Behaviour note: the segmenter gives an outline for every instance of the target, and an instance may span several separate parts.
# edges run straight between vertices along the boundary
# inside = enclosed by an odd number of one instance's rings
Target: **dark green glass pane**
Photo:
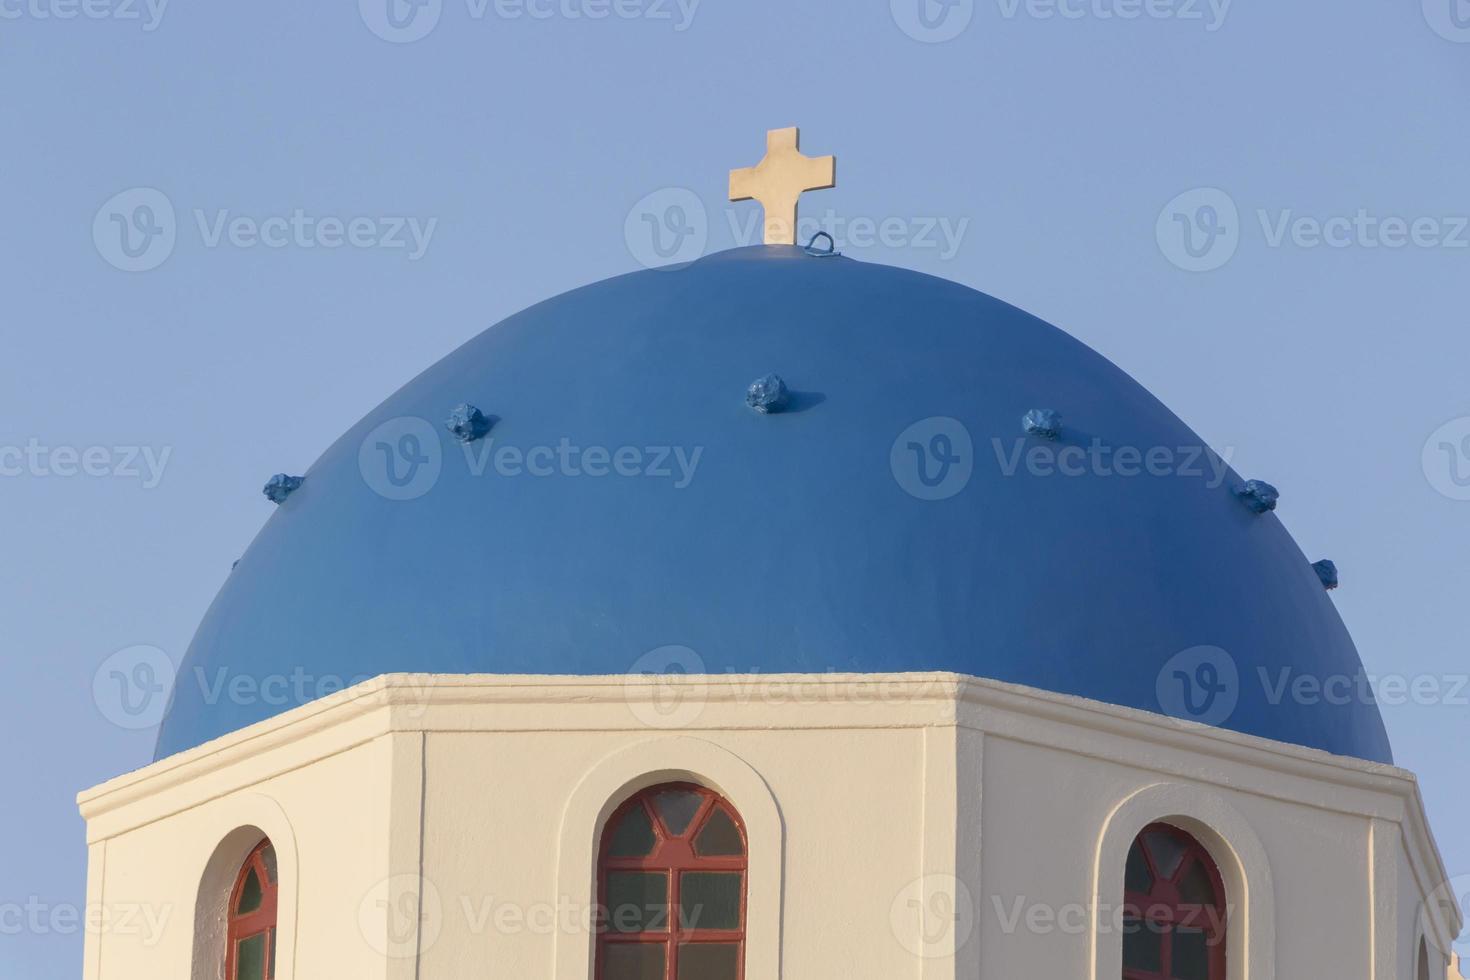
[[[1201,930],[1180,928],[1174,931],[1172,947],[1172,964],[1170,976],[1176,980],[1209,980],[1209,947],[1205,933]]]
[[[1195,860],[1184,874],[1179,883],[1180,896],[1183,903],[1193,905],[1211,906],[1217,903],[1213,883],[1203,864]]]
[[[652,824],[643,806],[639,804],[629,809],[619,820],[609,840],[608,851],[609,855],[615,857],[636,857],[647,856],[653,851],[656,840]]]
[[[1148,894],[1153,886],[1153,879],[1148,867],[1140,844],[1136,841],[1128,853],[1125,876],[1125,891]]]
[[[236,941],[236,976],[233,980],[266,980],[267,936],[263,933]]]
[[[603,980],[665,980],[665,944],[621,943],[608,943],[604,945]]]
[[[698,835],[695,844],[697,854],[701,856],[739,856],[744,854],[744,846],[738,826],[724,810],[716,809],[711,815]]]
[[[238,914],[245,914],[253,912],[260,908],[262,900],[262,886],[255,871],[252,867],[248,872],[242,887],[236,910]]]
[[[680,895],[681,925],[687,929],[738,929],[740,925],[740,903],[743,874],[739,872],[685,872],[680,878]]]
[[[608,872],[606,890],[608,927],[612,932],[627,933],[666,931],[668,927],[668,874],[664,872]]]
[[[278,880],[276,853],[272,845],[267,845],[261,852],[260,856],[266,871],[267,878],[270,884],[276,884]]]
[[[1151,973],[1158,973],[1161,969],[1161,936],[1143,920],[1129,918],[1124,920],[1123,949],[1123,963],[1126,968]]]
[[[1173,834],[1156,830],[1145,835],[1145,840],[1159,876],[1167,880],[1172,880],[1179,868],[1185,853],[1184,844]]]
[[[673,837],[682,836],[687,830],[703,801],[703,796],[690,790],[674,789],[658,792],[653,799],[654,807],[664,825]]]
[[[276,945],[276,930],[273,926],[268,932],[269,942],[269,948],[267,974],[268,980],[272,980],[275,975]]]
[[[682,980],[737,980],[739,968],[739,948],[737,944],[723,943],[698,943],[680,946],[678,954],[678,977]]]

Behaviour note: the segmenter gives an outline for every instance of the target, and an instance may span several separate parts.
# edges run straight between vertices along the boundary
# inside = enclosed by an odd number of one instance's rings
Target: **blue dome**
[[[158,740],[157,758],[186,749],[356,680],[388,672],[620,675],[667,645],[689,648],[683,664],[711,673],[951,671],[1177,715],[1175,682],[1206,684],[1201,721],[1369,761],[1392,761],[1378,708],[1366,698],[1296,700],[1276,694],[1280,676],[1359,677],[1360,659],[1316,572],[1273,513],[1254,513],[1235,473],[1211,474],[1197,435],[1119,368],[1059,330],[984,293],[911,271],[760,245],[714,255],[677,270],[642,271],[572,291],[529,309],[484,332],[401,389],[327,450],[270,518],[208,611],[187,654]],[[443,423],[462,403],[479,408],[493,425],[486,437],[464,444]],[[748,386],[774,372],[788,387],[785,409],[764,414],[746,403]],[[1122,456],[1078,464],[1093,445],[1169,455],[1127,476]],[[233,697],[225,685],[243,675],[259,695]]]

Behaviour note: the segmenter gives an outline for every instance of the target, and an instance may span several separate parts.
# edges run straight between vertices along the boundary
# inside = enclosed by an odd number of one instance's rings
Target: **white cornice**
[[[1442,860],[1428,827],[1416,778],[1405,770],[1091,700],[951,673],[893,674],[679,675],[651,679],[639,676],[445,675],[382,675],[105,782],[77,796],[91,840],[102,839],[341,752],[391,732],[648,730],[650,713],[672,700],[699,705],[697,717],[670,731],[688,732],[753,729],[855,729],[958,727],[1151,770],[1176,778],[1218,782],[1246,792],[1402,824],[1411,866],[1426,893],[1446,878]],[[547,708],[567,708],[548,720]]]

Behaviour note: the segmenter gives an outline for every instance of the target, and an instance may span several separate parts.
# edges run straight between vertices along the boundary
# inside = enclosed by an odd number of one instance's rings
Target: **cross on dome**
[[[793,127],[768,131],[766,155],[757,166],[730,171],[730,201],[758,200],[765,211],[764,244],[769,245],[792,245],[796,243],[798,201],[803,192],[836,187],[835,156],[815,158],[804,156],[799,149],[799,128]]]

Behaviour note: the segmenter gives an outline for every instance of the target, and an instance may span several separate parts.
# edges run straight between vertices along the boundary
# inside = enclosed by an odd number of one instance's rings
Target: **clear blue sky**
[[[116,727],[93,702],[93,674],[113,652],[143,643],[178,659],[216,589],[270,510],[259,489],[272,472],[304,470],[337,435],[418,371],[507,314],[576,285],[637,268],[648,247],[626,232],[635,203],[668,187],[692,190],[712,250],[731,246],[753,206],[723,204],[727,169],[758,161],[766,128],[800,124],[807,153],[838,153],[840,188],[808,198],[806,215],[899,220],[884,243],[844,242],[851,256],[921,269],[980,288],[1059,324],[1134,375],[1245,471],[1283,489],[1282,517],[1310,557],[1333,557],[1344,581],[1334,596],[1372,673],[1453,680],[1465,672],[1470,531],[1468,422],[1470,411],[1469,235],[1470,41],[1443,0],[1376,3],[1173,0],[968,0],[949,12],[931,0],[926,28],[914,0],[617,0],[435,0],[390,22],[384,0],[242,4],[82,0],[0,0],[0,282],[0,446],[36,452],[0,454],[0,618],[2,777],[0,906],[81,904],[86,853],[74,793],[149,760],[154,732]],[[1461,695],[1384,709],[1399,763],[1418,772],[1451,873],[1470,873],[1464,758],[1470,709]],[[0,916],[0,974],[38,978],[79,976],[81,935],[63,930],[6,930]],[[144,447],[164,466],[157,481],[111,447]],[[425,240],[389,235],[394,218],[413,218]],[[114,213],[131,222],[135,257],[122,250]],[[93,452],[87,476],[61,447]],[[328,248],[360,216],[356,243]],[[952,250],[928,224],[962,233]],[[282,246],[250,244],[253,228]],[[1328,245],[1300,217],[1324,223]]]

